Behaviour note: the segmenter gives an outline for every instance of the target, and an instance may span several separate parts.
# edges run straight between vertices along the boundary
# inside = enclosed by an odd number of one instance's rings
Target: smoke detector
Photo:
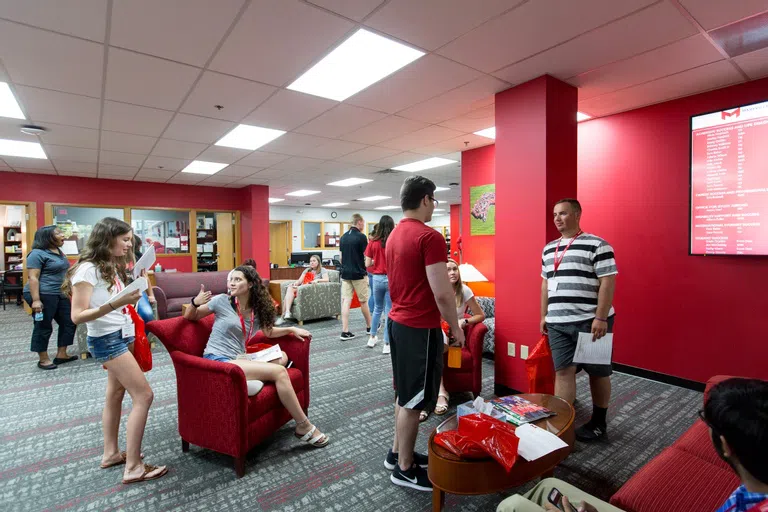
[[[40,135],[48,130],[44,127],[36,125],[21,125],[21,132],[30,135]]]

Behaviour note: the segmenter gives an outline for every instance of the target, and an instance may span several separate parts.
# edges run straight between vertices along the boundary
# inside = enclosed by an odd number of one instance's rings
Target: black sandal
[[[38,362],[37,364],[38,368],[42,369],[43,370],[53,370],[57,368],[57,365],[52,363],[47,365],[43,365],[42,362]]]
[[[78,357],[76,356],[69,356],[65,358],[59,358],[57,357],[53,359],[53,364],[58,365],[74,361],[78,359]]]

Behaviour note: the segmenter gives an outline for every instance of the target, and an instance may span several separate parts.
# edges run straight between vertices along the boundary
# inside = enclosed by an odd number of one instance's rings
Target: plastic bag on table
[[[539,341],[530,353],[528,358],[525,362],[529,383],[529,393],[535,393],[554,394],[555,382],[555,371],[553,359],[547,336],[543,335]]]
[[[458,431],[453,430],[437,433],[434,439],[435,443],[457,456],[468,459],[480,459],[487,458],[488,455],[483,448],[459,433]]]
[[[458,432],[469,440],[482,447],[485,451],[489,455],[505,468],[508,473],[517,460],[519,439],[516,435],[513,426],[484,414],[477,413],[460,417]]]

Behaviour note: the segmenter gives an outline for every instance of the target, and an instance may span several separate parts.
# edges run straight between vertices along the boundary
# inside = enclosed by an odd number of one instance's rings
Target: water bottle
[[[156,273],[158,273],[162,272],[162,268],[160,264],[158,263],[157,263],[154,269],[155,274]]]
[[[461,346],[454,346],[456,347],[451,346],[448,350],[448,367],[453,368],[461,368]]]
[[[43,320],[44,317],[42,312],[35,312],[34,315],[34,321],[38,322]]]

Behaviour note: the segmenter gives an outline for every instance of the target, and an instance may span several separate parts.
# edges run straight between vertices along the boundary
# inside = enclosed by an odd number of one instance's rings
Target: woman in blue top
[[[77,356],[67,356],[67,347],[73,344],[75,332],[75,326],[71,319],[71,305],[69,297],[63,294],[61,288],[70,263],[60,248],[64,245],[64,236],[55,225],[41,227],[35,234],[32,250],[27,256],[28,281],[23,290],[25,300],[33,310],[34,325],[31,343],[31,351],[38,353],[39,359],[37,365],[40,369],[49,370],[56,369],[57,365],[77,360]],[[53,330],[52,322],[54,319],[58,325],[58,350],[53,362],[49,359],[48,348],[49,340]]]
[[[253,267],[242,265],[230,272],[228,278],[228,295],[221,294],[211,298],[211,294],[202,287],[200,293],[193,299],[183,315],[186,320],[197,321],[211,314],[215,315],[213,327],[203,355],[206,359],[237,365],[242,369],[247,380],[254,380],[274,382],[280,401],[296,422],[295,436],[314,447],[325,447],[329,441],[329,436],[321,432],[312,424],[300,405],[286,368],[287,358],[284,352],[278,364],[240,359],[238,355],[246,353],[246,343],[259,329],[269,338],[292,335],[301,340],[310,335],[308,331],[294,327],[286,328],[275,327],[275,310],[272,300],[259,275]]]

